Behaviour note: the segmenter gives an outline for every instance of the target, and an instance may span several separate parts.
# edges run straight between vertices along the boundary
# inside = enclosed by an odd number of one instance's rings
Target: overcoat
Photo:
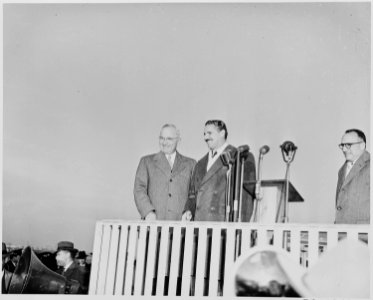
[[[370,156],[369,152],[365,151],[354,164],[346,178],[344,178],[345,170],[347,166],[347,162],[342,166],[338,173],[338,180],[336,192],[336,207],[335,224],[370,224]]]
[[[207,172],[208,156],[208,152],[197,164],[194,170],[190,186],[188,200],[183,211],[191,211],[194,221],[224,221],[226,212],[226,200],[227,179],[226,175],[228,167],[224,166],[220,158],[215,161]],[[242,221],[249,221],[253,210],[254,188],[248,192],[243,188],[242,203]],[[254,154],[250,153],[244,164],[244,181],[255,180],[256,176]],[[226,152],[228,150],[235,154],[237,149],[231,145],[228,145],[225,149]],[[233,175],[236,168],[232,168]],[[233,185],[231,190],[233,192]]]
[[[56,272],[64,276],[66,279],[71,280],[75,280],[79,282],[80,286],[78,292],[80,294],[87,293],[87,288],[85,285],[85,276],[84,272],[80,266],[74,261],[64,272],[64,268],[59,268]]]
[[[143,219],[149,212],[154,211],[158,220],[181,220],[182,211],[187,200],[190,180],[196,162],[195,160],[184,156],[177,152],[172,170],[164,153],[158,151],[158,153],[142,157],[137,169],[134,186],[134,197],[137,208]]]

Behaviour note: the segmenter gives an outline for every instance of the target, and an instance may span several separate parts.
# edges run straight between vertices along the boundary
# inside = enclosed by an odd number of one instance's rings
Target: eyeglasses
[[[350,149],[352,145],[363,143],[361,140],[360,142],[348,143],[342,143],[338,145],[341,150],[343,150],[344,146],[348,151]]]
[[[165,138],[161,136],[160,135],[159,140],[163,142],[164,141],[171,142],[177,139],[176,137],[174,138],[169,137]]]

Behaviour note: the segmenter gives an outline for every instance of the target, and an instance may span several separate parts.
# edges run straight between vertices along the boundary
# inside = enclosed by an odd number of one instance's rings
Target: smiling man
[[[226,177],[227,167],[224,166],[220,158],[223,151],[229,151],[236,153],[236,148],[228,144],[227,140],[228,134],[226,124],[220,120],[210,120],[205,123],[204,134],[204,139],[208,147],[209,151],[197,164],[194,170],[189,191],[188,200],[184,209],[183,220],[208,221],[224,221],[226,212],[225,197],[226,197],[227,181]],[[242,200],[242,221],[249,221],[252,213],[254,190],[251,194],[244,190]],[[253,154],[250,152],[245,162],[244,175],[244,181],[255,180],[255,162]]]
[[[336,194],[336,213],[335,224],[355,224],[359,223],[366,224],[370,224],[370,155],[368,151],[366,151],[366,136],[360,129],[350,129],[345,131],[339,146],[345,157],[346,161],[340,169],[338,173],[338,180]]]
[[[180,220],[184,206],[187,200],[190,180],[196,161],[180,154],[177,150],[177,146],[180,140],[180,133],[174,124],[165,124],[161,129],[159,140],[160,151],[158,153],[149,155],[141,158],[136,174],[134,186],[134,197],[136,205],[142,219],[149,220]]]

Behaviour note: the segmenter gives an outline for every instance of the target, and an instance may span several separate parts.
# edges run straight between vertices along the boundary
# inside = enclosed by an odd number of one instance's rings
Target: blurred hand
[[[181,220],[184,221],[190,221],[192,218],[192,213],[190,211],[186,211],[182,216]]]
[[[155,212],[152,211],[150,212],[146,215],[145,220],[150,221],[156,220],[156,216]]]

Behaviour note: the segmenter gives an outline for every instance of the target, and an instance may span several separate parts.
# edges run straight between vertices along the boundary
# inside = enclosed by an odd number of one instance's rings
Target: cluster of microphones
[[[234,150],[226,150],[221,155],[222,164],[228,168],[226,175],[227,177],[226,204],[226,212],[225,221],[230,222],[242,222],[242,201],[245,165],[245,164],[250,154],[250,147],[247,145],[243,145]],[[267,145],[263,145],[259,150],[258,166],[257,171],[257,175],[255,183],[255,200],[259,202],[262,198],[261,184],[262,176],[262,163],[264,155],[270,151],[270,147]],[[290,163],[293,161],[297,148],[292,141],[285,141],[280,147],[284,161],[287,165],[286,178],[284,179],[288,180],[288,171]],[[255,165],[255,161],[251,162]]]

